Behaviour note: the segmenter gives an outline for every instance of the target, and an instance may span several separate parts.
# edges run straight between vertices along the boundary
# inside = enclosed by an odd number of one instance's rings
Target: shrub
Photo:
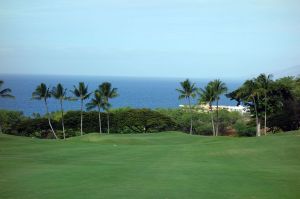
[[[15,128],[21,121],[25,119],[25,118],[22,112],[17,111],[1,110],[0,111],[0,131],[7,134],[15,134],[16,132],[16,128]]]
[[[134,109],[125,108],[121,109],[116,109],[109,113],[110,120],[110,124],[111,132],[116,133],[130,133],[155,132],[159,131],[175,129],[176,123],[167,116],[155,111],[148,109]],[[95,132],[99,132],[99,127],[98,112],[94,111],[89,112],[83,112],[83,131],[86,133]],[[72,129],[76,131],[80,130],[80,111],[68,111],[65,115],[64,120],[66,129]],[[106,133],[107,127],[107,113],[101,113],[102,127],[102,131]]]
[[[190,113],[188,110],[178,109],[157,109],[157,111],[165,115],[169,116],[172,120],[176,122],[177,126],[176,130],[183,131],[187,133],[189,133],[190,125]],[[212,131],[211,116],[209,113],[201,111],[194,111],[192,112],[193,124],[193,132],[194,134],[205,135],[213,135]],[[231,129],[234,124],[240,119],[246,120],[240,113],[236,112],[229,112],[225,110],[220,110],[219,113],[219,134],[221,135],[225,135],[228,131],[228,129]],[[214,111],[214,117],[216,123],[216,114]]]
[[[16,127],[17,135],[30,136],[35,136],[41,138],[48,138],[52,136],[48,134],[52,134],[47,118],[38,118],[34,119],[30,118],[27,118],[19,123]],[[59,125],[59,123],[55,121],[51,121],[53,128],[56,129]]]
[[[234,125],[234,129],[235,129],[238,136],[244,136],[251,137],[256,135],[256,129],[255,127],[248,124],[243,121],[239,121]]]
[[[141,133],[152,132],[156,132],[168,130],[174,130],[176,125],[176,124],[172,119],[167,116],[160,113],[159,112],[148,109],[132,109],[130,110],[126,110],[121,112],[117,115],[118,121],[118,127],[122,134],[123,133],[128,133],[130,129],[132,131],[130,132]]]

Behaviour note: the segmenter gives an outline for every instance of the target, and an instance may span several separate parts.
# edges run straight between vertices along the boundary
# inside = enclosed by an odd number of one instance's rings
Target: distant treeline
[[[131,133],[151,133],[174,130],[177,131],[189,132],[189,125],[190,113],[182,109],[158,109],[156,110],[144,109],[118,108],[110,111],[110,127],[112,133],[126,134]],[[4,133],[22,136],[26,136],[42,138],[54,138],[53,134],[49,126],[48,119],[45,117],[25,117],[21,112],[2,110],[0,112],[0,116],[2,123],[2,130]],[[236,112],[220,111],[220,135],[232,135],[251,136],[255,135],[255,128],[251,127],[247,122],[247,116],[242,116]],[[80,111],[67,111],[64,116],[64,124],[66,137],[70,137],[80,135]],[[209,114],[204,112],[193,112],[193,118],[195,123],[194,128],[194,134],[205,135],[212,135],[212,133]],[[98,117],[98,112],[94,111],[87,112],[83,112],[83,132],[86,133],[99,132]],[[60,112],[52,113],[52,126],[56,131],[56,133],[59,138],[63,138]],[[107,119],[107,115],[106,111],[101,113],[103,121]],[[107,124],[103,122],[102,129],[105,133],[107,130]],[[244,129],[251,131],[245,133]]]

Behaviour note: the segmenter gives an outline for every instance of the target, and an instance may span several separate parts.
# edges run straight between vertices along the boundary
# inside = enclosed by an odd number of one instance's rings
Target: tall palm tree
[[[258,137],[261,136],[261,131],[260,133],[261,125],[258,113],[258,105],[260,96],[260,92],[258,84],[257,84],[255,79],[253,80],[247,80],[244,84],[242,88],[242,95],[244,95],[243,97],[247,99],[245,100],[252,101],[254,107],[256,120],[256,127],[257,125],[256,133]]]
[[[241,87],[234,91],[226,95],[230,98],[233,99],[234,99],[238,102],[238,106],[242,101],[245,105],[247,105],[254,108],[254,112],[256,121],[256,136],[261,136],[260,129],[261,123],[260,125],[259,111],[258,107],[259,108],[260,97],[261,89],[260,91],[259,86],[257,83],[256,79],[252,79],[250,80],[246,80]]]
[[[200,95],[199,103],[205,103],[209,105],[209,107],[211,118],[212,128],[213,136],[215,136],[215,129],[213,113],[212,104],[215,100],[215,93],[213,88],[211,84],[209,83],[204,89],[200,88],[199,96]]]
[[[118,96],[117,89],[118,88],[112,88],[112,87],[111,83],[107,82],[105,82],[100,85],[99,86],[99,91],[104,98],[105,108],[107,112],[107,124],[108,128],[107,131],[108,135],[110,131],[109,118],[109,109],[111,105],[110,106],[109,99],[110,99],[114,98]]]
[[[218,136],[219,132],[219,104],[220,96],[226,92],[227,92],[227,88],[225,83],[218,79],[215,80],[209,83],[211,86],[213,90],[215,99],[216,101],[216,119],[216,131],[215,135]]]
[[[100,135],[102,133],[101,114],[101,109],[105,109],[106,108],[106,104],[105,104],[103,95],[97,90],[94,92],[94,96],[89,103],[86,104],[87,110],[91,110],[95,108],[99,109],[98,110],[99,126],[99,131]]]
[[[267,126],[267,112],[268,98],[267,94],[270,88],[270,86],[273,82],[272,78],[274,77],[270,74],[268,75],[264,74],[260,74],[256,79],[259,86],[264,96],[264,128],[264,133],[266,136]]]
[[[10,88],[6,88],[2,90],[1,89],[1,88],[4,83],[4,81],[2,80],[0,80],[0,97],[3,98],[16,98],[10,93],[12,92]]]
[[[191,102],[191,98],[195,98],[196,97],[196,93],[198,89],[196,88],[195,83],[191,83],[189,80],[189,79],[184,80],[186,81],[180,82],[181,88],[177,89],[176,89],[179,93],[179,99],[187,99],[188,101],[190,116],[190,134],[194,133],[193,132],[193,126],[192,111]]]
[[[80,99],[81,107],[81,119],[80,123],[81,129],[81,135],[83,135],[83,104],[84,100],[88,99],[91,93],[88,93],[88,86],[85,86],[84,82],[79,82],[79,84],[77,88],[74,84],[74,90],[71,90],[71,91],[74,95],[75,97]]]
[[[15,98],[11,93],[11,89],[7,88],[6,88],[2,90],[1,89],[1,88],[4,83],[4,81],[2,80],[0,80],[0,97],[3,98]],[[2,129],[0,124],[0,133],[2,133]]]
[[[68,89],[64,89],[63,85],[59,83],[58,85],[57,83],[57,86],[52,88],[51,94],[55,99],[59,100],[60,104],[61,112],[61,117],[63,133],[64,141],[66,138],[64,124],[64,118],[63,101],[66,100],[70,100],[70,98],[66,96],[67,90]]]
[[[58,138],[52,126],[50,116],[48,109],[47,99],[51,97],[51,95],[49,91],[49,88],[45,85],[47,84],[41,83],[42,84],[38,85],[34,92],[32,94],[32,99],[39,100],[43,100],[45,105],[47,118],[48,118],[49,125],[53,134],[56,139]]]

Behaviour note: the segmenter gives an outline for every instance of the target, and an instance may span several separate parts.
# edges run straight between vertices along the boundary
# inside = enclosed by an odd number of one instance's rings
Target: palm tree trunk
[[[257,117],[257,136],[260,137],[261,135],[260,128],[261,130],[261,123],[259,119]]]
[[[193,126],[192,115],[191,102],[189,96],[188,98],[189,103],[190,117],[190,133],[192,136],[193,132],[192,133],[193,130]]]
[[[216,136],[218,136],[219,132],[219,115],[218,104],[218,100],[216,101],[217,105],[217,114],[216,118],[217,116],[216,120],[217,118],[216,125]]]
[[[62,123],[63,137],[65,141],[66,138],[64,124],[64,114],[63,107],[62,102],[63,104],[62,100],[60,100],[61,110],[61,115],[62,119],[61,117]]]
[[[211,118],[212,126],[213,136],[215,136],[215,129],[214,120],[212,107],[210,105],[210,110]]]
[[[101,134],[102,133],[102,129],[101,118],[101,111],[100,107],[98,107],[99,121],[99,133]]]
[[[265,108],[264,123],[264,134],[266,137],[267,131],[267,96],[265,92]]]
[[[107,109],[107,131],[108,135],[110,132],[109,119],[109,111]]]
[[[80,128],[81,126],[81,137],[83,134],[83,101],[81,98],[81,121],[80,126],[81,124]]]
[[[257,137],[261,136],[260,131],[260,122],[258,116],[258,115],[256,104],[255,99],[253,96],[254,109],[255,109],[256,123],[256,135]]]
[[[45,100],[44,99],[46,110],[46,112],[48,120],[49,125],[53,134],[55,138],[55,139],[59,139],[58,138],[52,126],[50,117],[48,109],[47,101]]]

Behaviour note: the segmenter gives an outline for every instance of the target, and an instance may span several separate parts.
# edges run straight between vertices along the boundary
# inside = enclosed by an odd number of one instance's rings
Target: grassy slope
[[[0,136],[0,198],[89,198],[242,198],[300,198],[300,133],[294,133],[284,136],[270,136],[258,138],[203,137],[186,135],[172,132],[148,135],[118,135],[100,136],[96,133],[64,141],[42,140],[4,135]]]

